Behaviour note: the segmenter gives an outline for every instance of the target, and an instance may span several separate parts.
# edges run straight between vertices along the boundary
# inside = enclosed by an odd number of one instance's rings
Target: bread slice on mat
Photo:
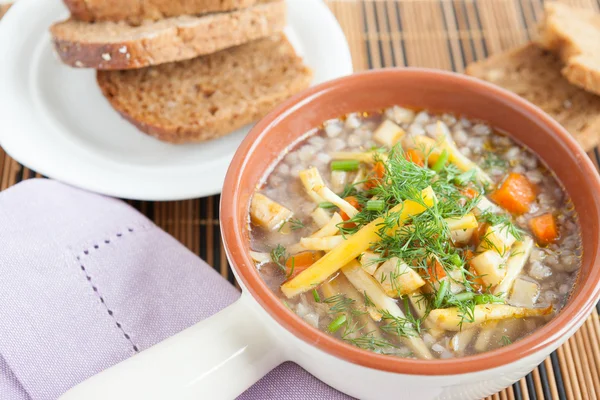
[[[130,23],[137,24],[144,20],[154,20],[183,15],[193,15],[227,11],[249,7],[255,4],[260,0],[141,0],[63,0],[75,19],[88,22],[101,21],[126,21]]]
[[[557,3],[545,3],[545,16],[539,27],[539,44],[543,47],[556,53],[564,63],[562,73],[571,83],[600,95],[600,15],[589,10],[573,8],[565,4]]]
[[[466,74],[486,80],[503,87],[534,103],[550,115],[566,128],[578,141],[585,150],[590,150],[600,142],[600,97],[572,85],[561,75],[561,61],[552,53],[544,50],[533,44],[529,44],[491,57],[485,60],[471,64],[466,69]]]
[[[213,54],[189,60],[136,70],[120,71],[98,71],[97,80],[102,92],[117,111],[142,131],[164,141],[176,143],[205,141],[225,135],[266,115],[274,106],[299,91],[309,86],[312,76],[310,69],[305,66],[283,34],[272,36]]]
[[[226,13],[216,13],[203,16],[182,16],[146,22],[139,26],[133,26],[123,22],[107,22],[89,23],[71,19],[55,24],[50,28],[55,48],[63,62],[74,67],[86,67],[98,69],[131,69],[192,58],[268,36],[283,30],[285,23],[286,8],[284,0],[274,0],[245,9]]]
[[[12,4],[13,3],[9,3],[7,4],[0,4],[0,18],[2,18],[6,13]]]

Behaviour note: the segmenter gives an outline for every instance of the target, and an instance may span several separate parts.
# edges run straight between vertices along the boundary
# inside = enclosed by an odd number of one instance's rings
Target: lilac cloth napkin
[[[239,292],[204,262],[126,203],[73,188],[51,180],[37,179],[23,182],[0,194],[0,399],[54,399],[77,383],[219,311],[238,298]],[[317,380],[295,364],[285,363],[274,370],[242,395],[241,399],[343,399],[347,397]]]

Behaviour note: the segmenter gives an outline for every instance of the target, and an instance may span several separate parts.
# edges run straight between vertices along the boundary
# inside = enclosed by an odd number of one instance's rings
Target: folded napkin
[[[208,265],[126,203],[73,188],[51,180],[37,179],[23,182],[0,194],[0,399],[54,399],[76,384],[211,315],[235,301],[240,294]],[[295,364],[285,363],[274,370],[242,395],[241,399],[343,399],[347,397],[317,380]]]

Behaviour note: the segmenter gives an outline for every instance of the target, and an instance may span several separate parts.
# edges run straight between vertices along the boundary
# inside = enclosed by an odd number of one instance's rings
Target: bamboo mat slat
[[[535,32],[535,25],[543,13],[543,0],[325,0],[338,20],[347,38],[353,58],[354,69],[358,71],[367,69],[397,66],[414,66],[438,68],[460,72],[471,62],[526,42]],[[598,399],[600,395],[600,325],[597,308],[578,332],[531,373],[510,387],[487,399]],[[222,246],[218,222],[219,214],[219,196],[177,202],[129,202],[135,207],[211,265],[225,278],[236,283]],[[39,177],[37,173],[21,166],[0,149],[0,190],[4,190],[22,180]],[[600,0],[563,0],[568,3],[596,11],[600,11]],[[597,149],[589,153],[596,166],[600,168],[600,153]]]

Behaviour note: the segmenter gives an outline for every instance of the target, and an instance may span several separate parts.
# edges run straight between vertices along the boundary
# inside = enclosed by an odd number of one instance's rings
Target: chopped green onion
[[[476,172],[475,169],[471,169],[458,175],[458,176],[454,177],[453,182],[458,186],[465,186],[468,182],[472,181],[475,176]]]
[[[500,297],[490,294],[479,294],[481,295],[476,295],[474,298],[475,303],[479,305],[482,304],[504,303],[504,300]]]
[[[321,208],[326,209],[336,208],[336,205],[330,202],[322,202],[317,205]]]
[[[454,265],[458,267],[463,265],[463,263],[459,255],[455,253],[450,256],[449,261]]]
[[[384,200],[368,200],[366,204],[366,209],[369,211],[383,211],[385,207],[385,203]]]
[[[433,171],[438,172],[442,170],[448,160],[449,156],[448,152],[444,149],[440,155],[431,168]]]
[[[346,322],[346,315],[342,314],[333,320],[328,326],[328,328],[329,332],[333,333],[340,329],[342,325]]]
[[[448,280],[444,280],[440,282],[440,285],[435,297],[434,305],[436,309],[440,307],[446,295],[449,284]]]
[[[313,297],[315,301],[315,302],[320,303],[321,301],[321,299],[317,290],[318,289],[313,289]]]
[[[357,160],[335,160],[331,162],[331,170],[336,171],[354,171],[358,170],[359,166],[359,161]]]
[[[475,297],[475,293],[471,292],[464,292],[454,295],[454,300],[458,302],[468,301],[473,299]]]

